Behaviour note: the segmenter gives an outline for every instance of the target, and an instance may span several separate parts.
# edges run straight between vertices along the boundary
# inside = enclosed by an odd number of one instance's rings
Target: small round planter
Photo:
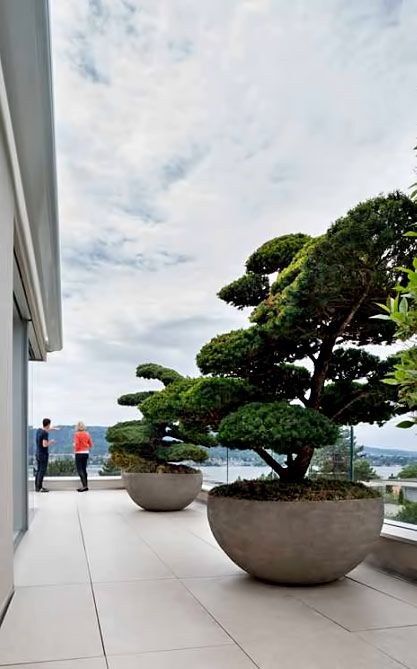
[[[123,473],[122,477],[127,491],[132,500],[139,506],[146,510],[153,511],[176,511],[181,510],[190,504],[197,496],[201,490],[202,482],[202,474],[199,470],[194,473]]]
[[[257,501],[209,495],[208,508],[208,518],[213,533],[221,548],[237,565],[250,574],[260,579],[283,584],[308,585],[330,582],[343,577],[363,560],[379,538],[383,520],[383,500],[379,498],[333,501]]]

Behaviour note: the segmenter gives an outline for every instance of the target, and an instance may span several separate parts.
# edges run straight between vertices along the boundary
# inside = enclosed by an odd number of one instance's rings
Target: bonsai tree
[[[382,424],[394,415],[406,411],[398,400],[397,388],[381,382],[393,365],[393,359],[382,360],[362,348],[370,344],[390,344],[397,338],[393,321],[376,321],[371,318],[379,309],[378,304],[397,282],[397,266],[409,267],[410,244],[402,235],[416,225],[417,205],[403,194],[397,192],[361,203],[337,221],[321,236],[313,238],[301,233],[281,236],[264,244],[248,258],[244,275],[221,290],[218,297],[239,309],[252,307],[249,327],[217,336],[202,348],[196,361],[205,378],[174,384],[143,402],[141,411],[152,421],[162,420],[177,421],[182,435],[197,444],[196,435],[203,435],[231,448],[255,450],[283,481],[300,482],[306,475],[315,449],[334,443],[338,436],[338,426],[362,422]],[[399,278],[403,286],[407,276],[404,270]],[[286,458],[279,463],[277,455]]]
[[[129,472],[160,472],[193,471],[190,467],[174,464],[186,461],[203,462],[207,457],[207,450],[194,443],[185,443],[180,427],[168,418],[164,418],[153,421],[144,415],[141,419],[118,423],[107,430],[106,438],[110,445],[111,462],[114,467]],[[138,366],[136,373],[139,378],[157,380],[161,381],[167,391],[172,387],[185,390],[190,382],[174,370],[154,364],[144,364]],[[118,401],[120,405],[136,407],[140,410],[144,401],[160,394],[158,391],[144,391],[121,396]]]

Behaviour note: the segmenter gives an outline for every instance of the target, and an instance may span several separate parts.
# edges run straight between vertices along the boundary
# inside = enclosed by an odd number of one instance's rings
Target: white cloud
[[[193,373],[194,357],[201,344],[216,333],[238,327],[245,319],[215,298],[218,288],[241,274],[244,261],[252,250],[272,236],[300,230],[318,234],[359,200],[397,188],[406,188],[412,178],[416,107],[417,21],[414,2],[393,0],[350,3],[345,0],[295,0],[213,0],[201,4],[185,0],[89,0],[65,0],[51,3],[52,15],[64,301],[65,349],[37,371],[39,404],[35,416],[52,412],[61,423],[83,416],[88,423],[109,423],[129,412],[114,403],[117,395],[136,388],[134,372],[137,363],[151,359]]]

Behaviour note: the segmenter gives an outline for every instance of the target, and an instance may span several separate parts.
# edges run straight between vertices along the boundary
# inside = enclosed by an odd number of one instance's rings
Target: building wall
[[[13,503],[12,480],[13,471],[12,464],[12,376],[13,354],[13,240],[14,218],[14,196],[7,157],[4,133],[0,116],[0,282],[0,428],[1,432],[0,447],[0,615],[12,594],[13,584],[13,517],[12,513]]]
[[[27,323],[22,317],[16,305],[15,307],[13,321],[13,524],[14,540],[18,539],[19,535],[27,529],[28,517],[28,478],[27,455],[27,417],[28,389],[27,385],[28,371],[28,354]]]
[[[39,282],[40,295],[48,332],[47,351],[58,350],[62,347],[59,242],[53,113],[48,1],[44,0],[0,0],[0,57],[5,83],[15,145],[19,161],[19,170],[24,194],[25,204]],[[32,309],[32,320],[40,331],[36,311]],[[27,288],[31,291],[34,287],[29,279]]]

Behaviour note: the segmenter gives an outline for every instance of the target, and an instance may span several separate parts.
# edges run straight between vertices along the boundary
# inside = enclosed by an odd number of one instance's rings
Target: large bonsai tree
[[[393,360],[382,360],[362,348],[370,344],[391,344],[397,335],[392,321],[377,321],[370,318],[378,312],[378,305],[398,281],[397,267],[410,265],[410,242],[403,237],[405,232],[416,227],[417,205],[404,195],[398,192],[361,203],[337,221],[320,237],[312,238],[304,234],[289,234],[270,240],[251,255],[246,264],[246,274],[220,290],[219,298],[240,309],[252,307],[250,327],[217,336],[201,349],[196,361],[205,378],[176,383],[142,403],[143,414],[154,421],[164,418],[177,424],[193,443],[202,434],[232,448],[253,448],[284,481],[296,482],[305,477],[315,449],[334,442],[338,436],[338,426],[363,422],[382,424],[392,416],[405,410],[398,401],[396,388],[380,382],[393,366]],[[404,272],[399,283],[407,278]]]
[[[159,418],[153,421],[145,416],[141,419],[118,423],[107,430],[106,438],[110,443],[111,461],[113,465],[127,472],[145,472],[188,471],[187,467],[174,464],[185,461],[203,462],[207,457],[207,450],[194,443],[185,443],[184,436],[178,426],[168,418]],[[144,364],[138,366],[136,373],[138,377],[146,379],[159,380],[167,390],[173,385],[178,389],[185,389],[190,382],[174,370],[154,364]],[[137,407],[140,411],[141,406],[145,400],[159,394],[159,391],[144,391],[121,396],[117,401],[120,405]],[[197,441],[204,441],[204,435],[199,439],[196,433],[195,437]]]

